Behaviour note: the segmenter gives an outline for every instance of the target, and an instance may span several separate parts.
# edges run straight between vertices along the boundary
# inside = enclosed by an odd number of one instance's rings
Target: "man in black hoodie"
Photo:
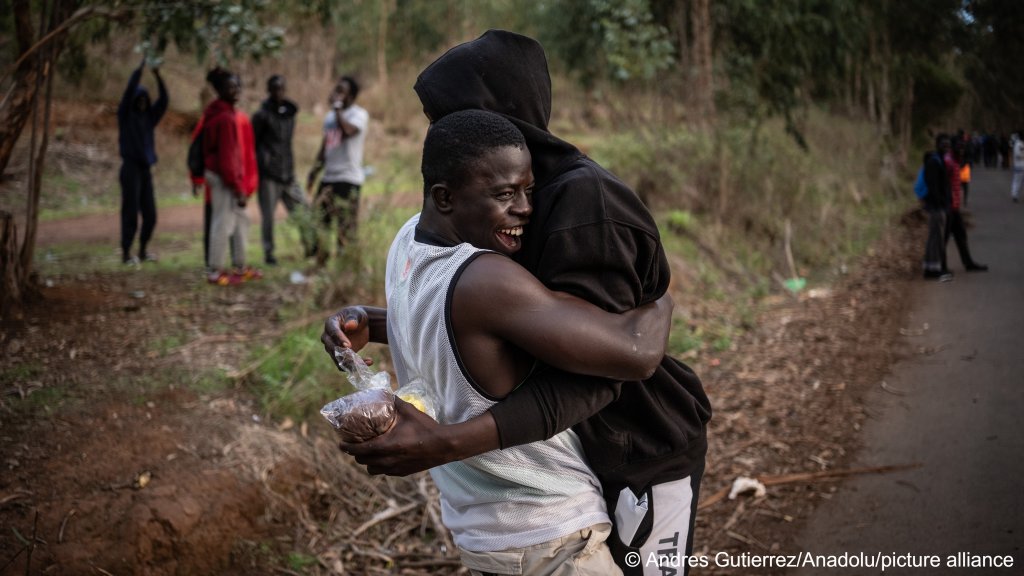
[[[136,266],[139,261],[150,261],[156,258],[147,251],[147,245],[156,226],[157,214],[151,168],[158,160],[155,152],[154,131],[169,106],[166,88],[157,68],[152,69],[159,91],[157,101],[152,103],[146,89],[139,84],[145,64],[144,60],[132,74],[118,107],[119,149],[123,162],[120,173],[122,193],[121,220],[121,242],[123,263]],[[131,256],[131,249],[139,223],[140,213],[142,224],[139,234],[139,257]]]
[[[274,216],[278,203],[283,202],[290,215],[299,206],[308,206],[308,201],[295,180],[292,144],[297,110],[296,104],[285,98],[286,84],[284,76],[274,75],[267,80],[268,97],[252,118],[259,178],[259,203],[261,215],[261,234],[265,263],[271,266],[278,264],[274,252]]]
[[[925,279],[946,282],[954,278],[947,268],[946,251],[946,228],[947,212],[951,204],[951,193],[949,180],[942,157],[948,144],[948,137],[944,134],[938,134],[935,140],[935,150],[926,152],[923,159],[924,178],[928,193],[922,200],[923,207],[928,216],[929,223],[923,265]]]
[[[518,389],[481,416],[460,424],[423,429],[422,419],[400,418],[393,431],[366,443],[342,445],[373,473],[407,474],[488,451],[545,439],[571,426],[577,434],[602,487],[616,530],[608,542],[625,574],[662,574],[659,565],[648,561],[659,554],[680,559],[692,551],[692,533],[707,445],[706,424],[711,415],[710,404],[697,376],[685,365],[666,355],[653,376],[642,382],[617,382],[572,374],[551,368],[535,371]],[[521,130],[531,151],[536,184],[533,211],[517,260],[550,289],[571,293],[609,311],[622,312],[654,301],[668,290],[670,271],[656,225],[645,206],[628,186],[573,146],[548,132],[552,89],[544,51],[536,41],[514,33],[492,30],[475,40],[452,48],[420,74],[415,89],[431,122],[463,109],[483,109],[504,115]],[[332,358],[334,347],[348,345],[346,334],[363,329],[338,313],[327,320],[322,341]],[[400,413],[411,409],[400,402]]]

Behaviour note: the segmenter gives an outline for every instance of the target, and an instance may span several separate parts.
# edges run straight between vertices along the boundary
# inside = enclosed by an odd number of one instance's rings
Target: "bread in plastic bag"
[[[390,387],[390,375],[386,372],[375,372],[351,349],[346,348],[334,353],[339,368],[345,372],[350,382],[357,392],[339,398],[327,404],[321,409],[321,413],[332,425],[346,442],[364,442],[388,431],[393,427],[397,417],[394,400],[395,396]]]
[[[336,430],[344,441],[354,443],[363,442],[385,433],[393,427],[397,419],[394,400],[395,396],[389,389],[373,388],[356,392],[337,399],[324,406],[320,411]]]

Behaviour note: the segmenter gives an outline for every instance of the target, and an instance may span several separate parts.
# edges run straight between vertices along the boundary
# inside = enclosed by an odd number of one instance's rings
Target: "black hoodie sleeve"
[[[169,99],[165,84],[161,76],[157,75],[156,76],[158,87],[158,97],[151,110],[153,126],[155,126],[159,123],[166,112],[169,104]]]
[[[621,384],[620,382],[575,374],[548,367],[544,370],[536,371],[518,388],[509,396],[491,407],[490,411],[495,421],[502,449],[547,439],[590,417],[618,398]]]

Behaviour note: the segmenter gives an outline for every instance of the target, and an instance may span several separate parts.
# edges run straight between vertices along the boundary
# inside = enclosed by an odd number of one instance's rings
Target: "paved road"
[[[956,276],[952,283],[921,282],[913,286],[913,307],[906,324],[908,341],[915,350],[925,350],[896,365],[886,381],[891,391],[874,391],[866,399],[873,417],[864,428],[865,447],[856,465],[868,466],[920,462],[922,468],[886,475],[857,477],[844,482],[831,500],[820,506],[809,522],[802,539],[801,550],[819,554],[863,553],[940,555],[942,568],[888,569],[885,574],[943,575],[950,574],[1024,575],[1024,205],[1009,202],[1009,171],[977,169],[969,199],[975,225],[967,233],[974,258],[991,266],[990,272],[965,274],[952,240],[949,246],[949,263]],[[949,556],[959,553],[1013,556],[1013,568],[954,569],[945,566]],[[880,574],[879,569],[841,570],[797,570],[798,575],[827,574]]]

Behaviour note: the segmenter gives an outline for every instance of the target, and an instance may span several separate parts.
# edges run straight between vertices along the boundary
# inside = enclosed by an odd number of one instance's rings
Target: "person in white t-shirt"
[[[331,108],[324,120],[322,145],[307,180],[307,188],[312,194],[317,175],[323,173],[313,204],[319,209],[322,221],[326,227],[334,220],[338,228],[337,243],[340,251],[355,234],[358,220],[359,194],[365,179],[362,162],[364,146],[369,118],[368,111],[354,103],[360,90],[358,82],[352,76],[342,76],[330,96]],[[318,262],[323,263],[329,255],[329,250],[315,243],[312,252],[316,255]]]

